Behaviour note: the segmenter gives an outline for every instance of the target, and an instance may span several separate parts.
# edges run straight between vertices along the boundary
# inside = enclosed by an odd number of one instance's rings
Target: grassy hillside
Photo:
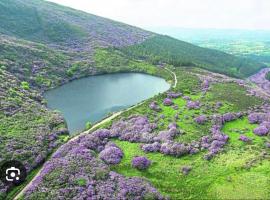
[[[244,78],[253,74],[265,66],[265,65],[246,59],[234,56],[215,50],[200,47],[172,38],[168,36],[163,36],[159,35],[151,38],[138,45],[134,45],[129,47],[123,48],[123,52],[127,53],[131,57],[135,57],[139,59],[144,59],[148,60],[153,63],[157,63],[164,62],[171,64],[177,67],[186,66],[195,66],[200,67],[216,72],[225,74],[231,76]]]

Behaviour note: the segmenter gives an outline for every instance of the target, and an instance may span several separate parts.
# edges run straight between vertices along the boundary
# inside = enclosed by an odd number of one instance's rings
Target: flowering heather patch
[[[183,95],[181,94],[183,93],[178,93],[170,91],[171,92],[167,92],[167,97],[170,98],[177,98]]]
[[[171,99],[169,98],[165,98],[163,101],[163,105],[168,106],[172,105],[173,103]]]
[[[144,170],[148,168],[150,166],[151,162],[151,161],[147,159],[148,158],[141,156],[137,156],[139,157],[134,157],[132,161],[132,167],[133,167],[140,170]]]
[[[201,147],[204,149],[208,149],[208,153],[203,157],[207,160],[210,160],[215,155],[222,151],[224,146],[228,142],[229,136],[221,132],[221,130],[222,124],[215,125],[215,124],[211,127],[210,132],[211,130],[211,136],[203,136],[201,139]]]
[[[201,137],[200,141],[202,149],[208,149],[210,146],[211,140],[210,136],[205,136]]]
[[[109,166],[105,163],[108,161],[115,163],[115,156],[111,157],[106,153],[110,152],[122,156],[119,148],[114,143],[103,143],[104,150],[100,152],[99,157],[106,160],[104,163],[97,157],[95,155],[96,146],[92,146],[92,139],[98,141],[102,138],[106,140],[105,135],[97,131],[91,137],[88,135],[83,135],[74,140],[71,141],[59,148],[49,161],[45,163],[44,167],[41,172],[33,181],[33,182],[24,194],[24,199],[40,199],[45,196],[49,199],[53,199],[57,197],[60,199],[144,199],[150,196],[154,199],[163,199],[156,189],[144,180],[140,178],[127,178],[110,170]],[[137,160],[136,163],[140,169],[146,169],[150,164],[150,160]],[[103,130],[102,132],[108,132]]]
[[[269,133],[269,129],[264,126],[260,126],[256,128],[253,130],[253,133],[259,136],[265,136]]]
[[[197,122],[199,124],[205,124],[203,123],[207,122],[207,117],[204,115],[200,115],[202,116],[199,116],[195,118],[195,122]]]
[[[125,120],[120,120],[117,122],[113,123],[110,130],[111,134],[111,137],[116,137],[122,140],[133,142],[138,142],[149,143],[153,142],[154,134],[152,134],[152,132],[156,126],[157,125],[149,123],[149,121],[147,117],[143,116],[131,116],[129,119]]]
[[[265,116],[265,114],[263,113],[252,113],[248,115],[248,119],[250,123],[254,124],[257,123],[261,123],[263,120]]]
[[[176,156],[174,157],[178,157],[188,154],[190,150],[190,147],[187,145],[171,141],[167,141],[169,142],[162,143],[161,146],[160,151],[162,154]]]
[[[105,162],[107,164],[115,165],[116,164],[120,163],[123,156],[123,153],[121,149],[115,145],[110,145],[108,146],[106,145],[104,150],[101,151],[99,155],[99,158]]]
[[[159,112],[157,111],[161,111],[161,109],[157,103],[157,102],[154,101],[149,104],[149,108],[153,110]]]
[[[160,150],[161,144],[159,142],[155,142],[150,144],[145,144],[141,146],[141,148],[143,151],[148,153],[149,152],[157,152]]]
[[[223,117],[223,121],[226,122],[228,122],[236,119],[236,115],[232,113],[227,113],[222,116]]]
[[[175,123],[170,123],[168,126],[168,130],[160,131],[156,137],[154,137],[154,141],[160,142],[164,142],[173,140],[175,136],[179,134],[180,132],[177,128],[177,124]]]
[[[240,135],[239,137],[239,141],[240,140],[244,142],[250,142],[251,140],[251,139],[244,135]]]
[[[199,101],[188,101],[186,106],[187,106],[188,109],[199,109],[201,105]]]

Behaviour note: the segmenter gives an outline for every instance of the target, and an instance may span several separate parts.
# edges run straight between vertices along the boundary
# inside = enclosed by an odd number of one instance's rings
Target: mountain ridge
[[[137,27],[118,22],[81,11],[56,4],[51,2],[39,0],[28,0],[24,1],[20,0],[11,1],[7,0],[0,2],[0,33],[22,39],[29,40],[33,42],[42,43],[55,50],[65,50],[67,54],[72,53],[78,54],[70,57],[89,63],[89,67],[95,68],[95,64],[93,64],[94,56],[97,48],[116,48],[124,53],[131,59],[137,59],[143,56],[146,62],[149,62],[155,65],[161,62],[178,66],[188,65],[200,67],[216,72],[223,73],[230,76],[244,78],[258,71],[266,65],[238,57],[215,50],[204,48],[204,49],[186,42],[170,37],[150,32]],[[66,63],[71,68],[72,62]],[[141,55],[143,51],[148,55]],[[155,46],[152,50],[152,46]]]

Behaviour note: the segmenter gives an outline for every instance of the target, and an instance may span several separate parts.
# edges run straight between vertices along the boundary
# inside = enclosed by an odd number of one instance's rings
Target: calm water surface
[[[105,117],[108,113],[118,111],[140,102],[164,91],[168,90],[170,86],[164,79],[144,74],[136,73],[122,73],[118,74],[113,74],[92,76],[73,81],[55,89],[46,92],[45,97],[48,102],[48,108],[55,109],[61,111],[67,121],[68,127],[71,133],[82,131],[85,127],[86,122],[90,121],[91,123],[95,123]]]

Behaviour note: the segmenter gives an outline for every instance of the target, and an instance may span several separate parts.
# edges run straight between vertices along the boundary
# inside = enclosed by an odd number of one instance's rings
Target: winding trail
[[[165,67],[164,69],[170,72],[174,77],[174,85],[171,87],[176,88],[177,82],[177,77],[175,73],[176,72],[174,72],[168,68]]]

